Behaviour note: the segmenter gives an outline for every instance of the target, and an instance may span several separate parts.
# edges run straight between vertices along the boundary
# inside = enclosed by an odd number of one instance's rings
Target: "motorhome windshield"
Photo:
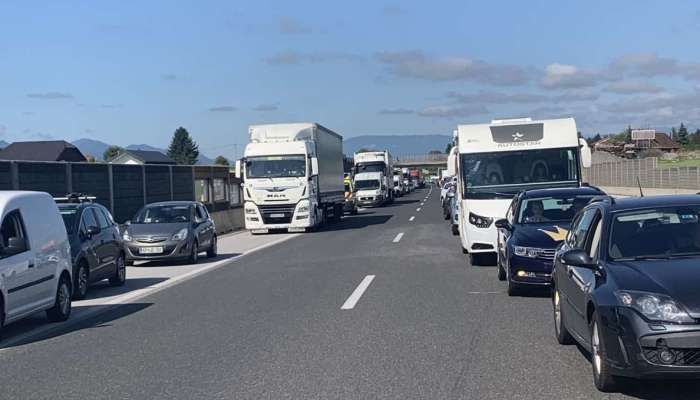
[[[461,161],[460,165],[464,187],[463,194],[464,198],[503,197],[511,196],[521,190],[546,186],[566,186],[579,183],[579,161],[577,148],[558,148],[556,149],[544,149],[465,154],[461,154]]]
[[[372,172],[385,172],[386,164],[382,162],[370,162],[368,163],[358,163],[355,167],[355,173]]]
[[[304,177],[306,174],[306,157],[303,155],[287,155],[283,156],[267,156],[249,157],[246,161],[246,174],[247,178],[266,178],[289,177]]]

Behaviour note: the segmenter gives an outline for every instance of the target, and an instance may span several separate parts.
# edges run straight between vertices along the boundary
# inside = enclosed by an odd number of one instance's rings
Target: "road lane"
[[[553,337],[549,300],[537,294],[519,298],[507,297],[493,267],[471,267],[441,214],[438,196],[430,196],[421,213],[414,215],[414,208],[428,192],[422,191],[398,199],[393,206],[363,210],[360,215],[345,218],[343,222],[285,242],[86,321],[0,352],[2,398],[122,398],[187,399],[196,398],[341,399],[368,398],[415,399],[542,399],[665,398],[665,390],[684,398],[693,398],[698,388],[684,383],[672,386],[660,384],[631,385],[624,394],[598,394],[590,380],[590,364],[575,346],[559,347]],[[368,275],[376,276],[350,312],[340,310],[347,298]],[[391,241],[400,232],[406,233],[398,244]]]

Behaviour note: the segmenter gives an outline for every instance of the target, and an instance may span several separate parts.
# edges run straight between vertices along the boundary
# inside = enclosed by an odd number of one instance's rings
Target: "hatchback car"
[[[700,196],[664,196],[618,199],[607,198],[591,202],[576,218],[566,239],[556,253],[553,275],[552,301],[556,338],[562,344],[577,342],[591,353],[593,378],[597,388],[603,392],[615,389],[617,376],[639,377],[700,377],[700,240]]]
[[[168,260],[187,261],[193,264],[197,263],[200,252],[206,251],[208,257],[215,257],[217,253],[217,237],[214,223],[204,205],[198,202],[186,201],[170,201],[146,205],[136,214],[133,220],[127,222],[123,234],[127,266],[137,260],[153,261],[158,260]]]
[[[498,279],[508,282],[508,295],[515,295],[521,287],[550,285],[555,249],[567,235],[571,222],[576,214],[594,197],[606,194],[595,187],[582,186],[584,187],[539,189],[524,191],[515,196],[508,209],[505,219],[496,220],[495,225],[498,230],[497,253]]]
[[[66,228],[71,249],[71,254],[73,273],[73,299],[85,299],[90,284],[109,278],[111,286],[119,286],[124,285],[126,278],[126,271],[123,244],[118,228],[109,212],[106,208],[83,197],[72,196],[67,198],[68,203],[59,203],[58,208]]]

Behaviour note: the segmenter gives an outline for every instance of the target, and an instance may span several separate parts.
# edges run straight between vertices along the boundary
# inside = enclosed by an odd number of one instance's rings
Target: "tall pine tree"
[[[197,162],[199,154],[198,145],[194,142],[186,129],[182,127],[178,127],[174,133],[172,140],[168,149],[167,155],[181,165],[193,165]]]
[[[677,133],[677,140],[680,145],[683,146],[688,145],[689,141],[688,135],[689,137],[688,131],[686,127],[683,123],[681,123]]]

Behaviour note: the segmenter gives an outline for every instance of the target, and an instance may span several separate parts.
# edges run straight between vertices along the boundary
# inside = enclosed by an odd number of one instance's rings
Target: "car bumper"
[[[621,307],[611,309],[607,318],[608,324],[602,323],[606,346],[605,352],[607,360],[616,375],[647,378],[700,378],[700,324],[694,325],[684,325],[657,323],[650,323],[633,310]],[[668,351],[674,356],[671,362],[662,362],[661,357],[661,351]]]
[[[184,259],[189,257],[191,253],[191,241],[187,240],[182,241],[169,241],[154,243],[141,243],[134,241],[124,243],[126,259],[131,261],[138,260],[151,260]],[[157,253],[152,253],[144,254],[141,249],[156,249],[161,248],[163,252]]]
[[[358,198],[358,203],[360,206],[367,207],[376,206],[381,205],[384,201],[384,197],[382,196],[364,196]]]
[[[349,212],[355,209],[356,207],[356,202],[354,201],[346,201],[344,204],[344,212]]]
[[[547,286],[551,285],[551,277],[553,266],[553,260],[551,259],[523,257],[519,256],[511,255],[508,260],[509,272],[511,281],[515,283],[524,285]]]
[[[487,228],[480,228],[473,225],[467,221],[462,221],[462,226],[465,230],[465,237],[469,253],[492,253],[496,251],[497,233],[496,229],[493,223]]]

